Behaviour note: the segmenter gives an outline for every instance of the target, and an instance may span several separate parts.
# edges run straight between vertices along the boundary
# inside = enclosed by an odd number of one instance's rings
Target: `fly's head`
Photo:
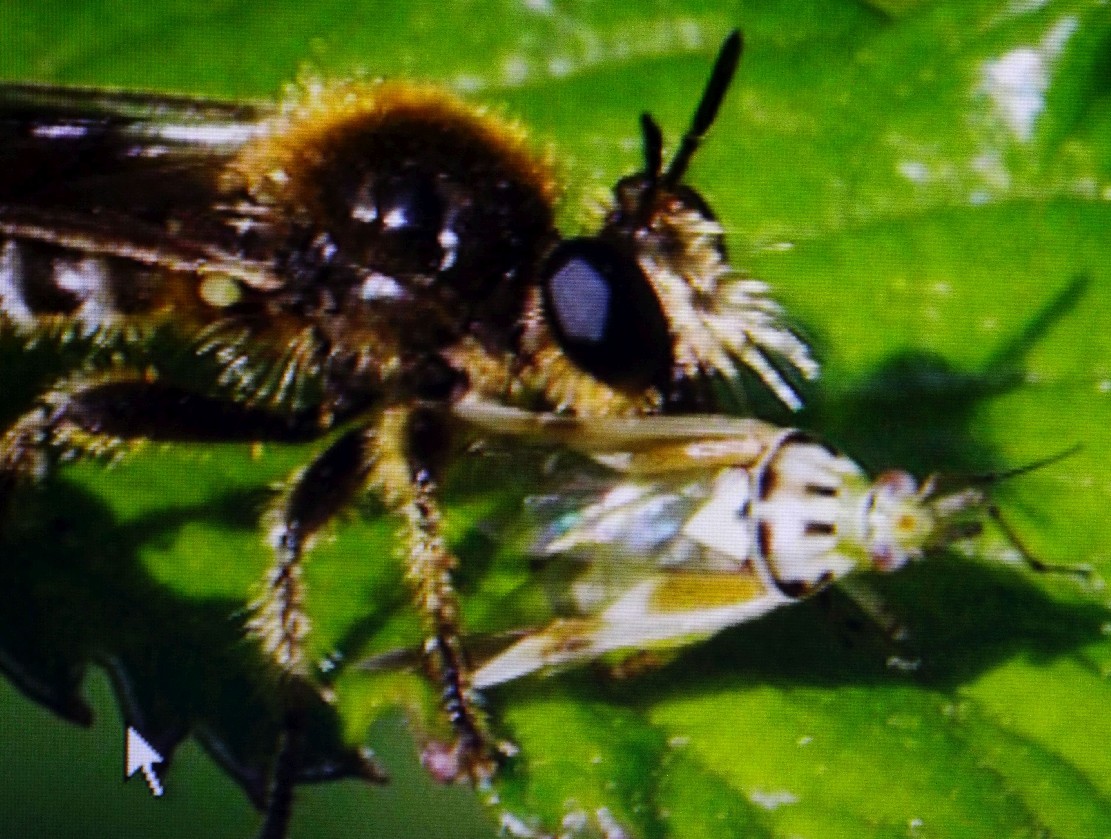
[[[614,204],[596,234],[565,240],[551,252],[541,270],[544,319],[564,353],[579,368],[614,389],[629,393],[654,388],[664,405],[682,406],[713,378],[734,381],[738,366],[748,367],[792,410],[801,406],[801,400],[781,368],[791,369],[806,379],[818,372],[805,344],[783,323],[779,307],[765,296],[766,287],[757,281],[737,278],[726,259],[722,226],[702,195],[683,181],[687,168],[706,131],[711,127],[735,72],[743,45],[736,31],[724,43],[691,124],[670,164],[664,169],[662,131],[647,113],[640,118],[644,144],[644,170],[620,179],[614,188]]]

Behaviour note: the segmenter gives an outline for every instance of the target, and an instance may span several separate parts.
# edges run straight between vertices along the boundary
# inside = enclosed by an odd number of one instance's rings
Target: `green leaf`
[[[1111,450],[1111,21],[1099,0],[992,2],[565,4],[550,2],[399,5],[279,1],[267,5],[99,2],[68,9],[28,6],[8,14],[9,49],[0,54],[2,76],[255,97],[271,96],[307,62],[326,75],[353,71],[437,79],[522,120],[560,159],[568,187],[561,216],[568,231],[583,225],[585,203],[640,163],[637,114],[649,108],[673,145],[690,116],[717,44],[734,25],[744,27],[746,48],[739,79],[689,176],[727,227],[733,263],[770,283],[824,361],[800,417],[770,416],[806,426],[875,470],[896,467],[969,475],[1020,465],[1082,443],[1080,454],[999,486],[1003,514],[1038,556],[1111,570],[1106,467]],[[907,672],[884,667],[891,650],[872,627],[847,632],[843,597],[805,603],[684,650],[661,669],[619,681],[589,667],[493,688],[487,697],[493,728],[520,749],[483,799],[503,823],[587,834],[651,836],[1090,836],[1111,834],[1108,604],[1097,589],[1007,566],[1008,545],[989,534],[972,557],[945,555],[874,583],[911,633],[895,652],[921,665]],[[77,689],[85,662],[125,661],[124,673],[146,692],[139,704],[199,732],[212,753],[226,743],[262,772],[279,723],[269,675],[241,634],[242,611],[269,560],[257,520],[277,482],[320,447],[217,447],[152,448],[107,473],[83,463],[28,500],[6,544],[0,648],[18,686],[73,719],[82,715]],[[404,775],[408,748],[387,724],[401,709],[420,738],[446,736],[433,687],[415,672],[368,673],[348,665],[363,656],[419,644],[419,621],[408,602],[389,524],[368,508],[339,526],[306,567],[314,659],[345,654],[330,682],[336,701],[315,707],[312,745],[322,760],[388,733],[390,772]],[[468,627],[477,633],[542,622],[547,607],[518,549],[487,537],[487,523],[512,516],[535,483],[527,470],[463,465],[453,483],[449,512]],[[342,785],[361,813],[354,829],[400,835],[391,793]],[[10,417],[19,412],[53,361],[10,350]],[[477,834],[454,797],[441,827],[413,826],[413,833]],[[298,815],[297,829],[343,831]],[[173,796],[178,764],[166,776]]]

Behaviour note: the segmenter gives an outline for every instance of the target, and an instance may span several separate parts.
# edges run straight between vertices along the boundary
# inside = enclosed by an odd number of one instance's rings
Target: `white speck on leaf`
[[[1018,47],[982,65],[979,91],[989,97],[999,117],[1021,143],[1032,139],[1036,122],[1045,107],[1045,94],[1049,86],[1051,66],[1062,50],[1068,39],[1079,27],[1078,19],[1068,15],[1055,24],[1037,46]]]
[[[517,54],[507,56],[503,61],[502,66],[502,78],[505,84],[511,86],[518,86],[524,83],[528,79],[530,72],[529,62],[524,56]]]
[[[454,78],[452,85],[456,90],[465,93],[473,93],[484,89],[486,85],[485,81],[481,78],[474,75],[460,74]]]
[[[548,63],[548,71],[552,77],[559,78],[568,76],[575,70],[575,64],[570,58],[564,57],[554,57]]]
[[[597,810],[595,814],[596,820],[604,839],[630,839],[629,835],[621,825],[617,821],[608,808],[602,807]]]
[[[906,179],[918,184],[922,184],[927,183],[930,179],[930,174],[928,166],[924,162],[907,160],[898,162],[897,168],[898,172]]]
[[[766,791],[755,789],[747,794],[750,801],[766,810],[772,811],[786,805],[795,804],[799,802],[798,796],[788,790]]]

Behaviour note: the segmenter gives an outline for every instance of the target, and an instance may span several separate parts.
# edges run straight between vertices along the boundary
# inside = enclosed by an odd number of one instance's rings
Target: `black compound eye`
[[[547,319],[562,349],[573,363],[610,386],[626,390],[637,390],[667,381],[672,363],[670,330],[661,305],[651,285],[633,258],[618,248],[596,239],[583,238],[565,241],[548,258],[542,276]]]

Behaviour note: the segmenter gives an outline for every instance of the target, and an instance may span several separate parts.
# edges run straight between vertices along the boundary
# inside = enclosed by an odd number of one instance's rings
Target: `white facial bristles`
[[[676,360],[693,376],[714,370],[729,380],[739,362],[754,372],[789,409],[798,410],[803,406],[800,396],[772,362],[778,358],[808,381],[817,377],[819,368],[806,343],[787,326],[781,306],[769,297],[767,284],[751,279],[729,279],[733,271],[722,258],[720,247],[722,226],[692,210],[683,210],[668,217],[667,222],[672,229],[666,240],[684,244],[678,254],[662,248],[647,248],[640,258],[641,267],[649,278],[673,324],[676,337]]]

